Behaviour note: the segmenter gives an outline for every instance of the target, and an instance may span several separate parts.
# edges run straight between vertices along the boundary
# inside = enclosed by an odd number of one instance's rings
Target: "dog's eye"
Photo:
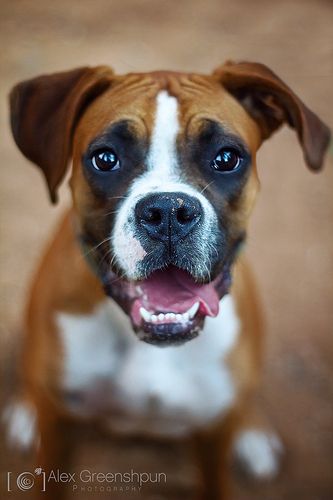
[[[213,161],[211,165],[215,170],[222,172],[229,172],[234,170],[238,168],[242,160],[240,156],[236,150],[231,148],[222,148],[219,152]]]
[[[95,169],[101,171],[105,171],[116,170],[120,168],[120,163],[118,158],[114,151],[110,149],[111,150],[105,150],[99,151],[94,154],[91,159],[92,164]]]

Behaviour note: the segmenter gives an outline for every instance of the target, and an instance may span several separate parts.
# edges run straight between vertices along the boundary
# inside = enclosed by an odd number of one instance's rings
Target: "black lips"
[[[141,340],[147,343],[155,345],[160,347],[174,345],[180,345],[197,337],[202,329],[204,321],[203,317],[199,315],[192,320],[184,324],[182,323],[175,323],[155,324],[143,322],[140,331],[136,333]]]

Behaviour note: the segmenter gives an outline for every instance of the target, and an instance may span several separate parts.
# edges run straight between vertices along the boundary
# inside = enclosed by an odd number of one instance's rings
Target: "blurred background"
[[[1,240],[0,254],[1,314],[0,358],[2,369],[2,402],[16,390],[11,370],[19,346],[22,312],[29,282],[43,247],[61,213],[69,202],[67,186],[62,187],[60,205],[50,207],[44,183],[38,171],[23,158],[15,147],[8,128],[7,93],[15,82],[41,74],[86,65],[110,64],[118,73],[159,69],[208,72],[227,59],[259,61],[269,66],[329,125],[333,125],[333,3],[329,0],[230,1],[206,0],[131,1],[127,0],[59,0],[52,2],[37,0],[0,0],[1,78],[0,82],[1,166],[0,174]],[[287,451],[281,474],[273,483],[257,484],[235,479],[233,498],[237,500],[254,499],[327,500],[333,498],[333,237],[333,179],[332,150],[323,172],[315,175],[306,169],[295,135],[286,127],[265,144],[259,152],[258,161],[262,190],[251,223],[248,244],[248,252],[257,280],[265,314],[267,335],[264,373],[258,403],[270,418],[286,443]],[[142,461],[141,447],[136,443],[108,446],[96,436],[89,436],[82,445],[76,463],[97,468],[104,460],[104,465],[122,463],[135,469],[135,461]],[[170,470],[175,498],[185,498],[191,482],[192,469],[172,447],[158,448],[159,470]],[[10,470],[29,470],[30,456],[22,457],[6,452],[1,436],[1,471],[0,496],[6,498],[5,473]],[[148,463],[155,467],[157,450],[146,445]],[[154,498],[172,498],[161,493]],[[82,493],[76,497],[86,498]]]

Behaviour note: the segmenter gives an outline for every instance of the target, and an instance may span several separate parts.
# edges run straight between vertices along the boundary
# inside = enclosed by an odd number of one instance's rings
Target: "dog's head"
[[[275,74],[261,64],[228,62],[209,76],[168,72],[158,72],[117,76],[108,67],[84,68],[37,78],[18,84],[11,93],[11,119],[14,138],[22,152],[43,170],[53,202],[71,157],[73,161],[71,185],[79,239],[107,293],[119,303],[130,317],[139,337],[148,342],[163,344],[178,343],[193,338],[199,331],[205,317],[217,315],[220,299],[228,290],[230,283],[230,269],[245,237],[247,224],[258,190],[258,182],[255,159],[257,149],[281,124],[287,123],[296,131],[308,166],[314,170],[320,169],[329,139],[329,130]]]

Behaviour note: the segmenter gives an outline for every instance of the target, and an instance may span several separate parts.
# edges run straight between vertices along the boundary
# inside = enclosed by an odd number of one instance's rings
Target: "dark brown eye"
[[[116,170],[120,168],[120,164],[119,160],[117,156],[113,150],[104,150],[96,153],[92,156],[91,160],[93,167],[97,170],[101,171],[105,171]]]
[[[211,166],[216,170],[222,172],[229,172],[234,170],[238,168],[241,162],[241,157],[235,149],[229,148],[224,148],[220,150],[220,151],[213,161]]]

